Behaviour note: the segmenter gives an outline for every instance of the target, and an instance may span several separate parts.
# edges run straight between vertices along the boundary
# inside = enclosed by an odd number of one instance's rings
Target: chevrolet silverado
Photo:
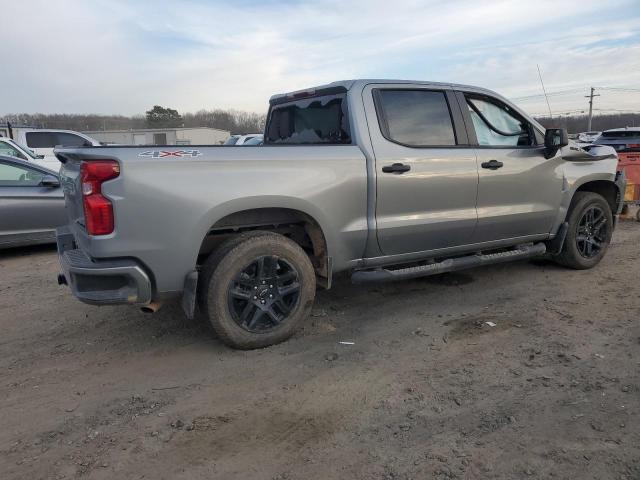
[[[271,97],[262,146],[246,147],[221,146],[85,147],[56,149],[69,222],[56,233],[62,272],[57,281],[70,286],[75,297],[90,304],[133,304],[151,312],[168,299],[179,298],[188,318],[199,308],[222,341],[235,348],[265,347],[289,338],[309,315],[317,287],[330,288],[335,273],[347,270],[356,283],[408,279],[478,266],[545,255],[572,269],[593,268],[606,253],[620,208],[625,177],[616,171],[617,155],[611,147],[590,146],[583,149],[568,141],[566,129],[546,129],[499,94],[482,88],[444,83],[379,80],[350,80]]]

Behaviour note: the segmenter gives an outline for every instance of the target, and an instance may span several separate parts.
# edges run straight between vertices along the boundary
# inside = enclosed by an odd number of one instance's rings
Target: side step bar
[[[474,267],[509,262],[543,255],[547,251],[544,243],[531,244],[521,245],[512,250],[497,253],[475,254],[448,259],[432,264],[395,269],[388,269],[360,270],[354,272],[351,277],[352,282],[357,284],[411,279],[426,276],[462,270]]]

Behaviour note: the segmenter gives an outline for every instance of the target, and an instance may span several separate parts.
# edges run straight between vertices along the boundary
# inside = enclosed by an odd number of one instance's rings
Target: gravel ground
[[[51,246],[0,252],[0,473],[3,479],[77,478],[226,479],[558,479],[640,479],[640,254],[640,224],[623,221],[603,262],[591,271],[570,271],[542,261],[495,266],[401,283],[362,287],[340,278],[332,290],[319,292],[313,316],[303,331],[285,344],[257,351],[232,351],[216,340],[202,323],[185,321],[177,305],[167,305],[155,315],[145,315],[130,307],[92,307],[75,301],[66,287],[56,286],[57,259]]]

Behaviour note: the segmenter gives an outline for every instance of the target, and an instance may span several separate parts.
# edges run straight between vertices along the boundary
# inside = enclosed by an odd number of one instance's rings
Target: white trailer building
[[[120,130],[100,130],[83,132],[104,144],[137,145],[213,145],[222,144],[230,135],[229,131],[206,127],[195,127],[191,128],[170,128],[148,129]]]

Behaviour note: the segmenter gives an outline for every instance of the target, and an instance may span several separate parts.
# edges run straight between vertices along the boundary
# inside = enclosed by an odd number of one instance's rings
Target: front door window
[[[532,129],[530,124],[508,106],[479,97],[467,96],[467,107],[472,120],[479,145],[484,146],[510,146],[514,147],[535,145],[535,138],[532,134]]]

